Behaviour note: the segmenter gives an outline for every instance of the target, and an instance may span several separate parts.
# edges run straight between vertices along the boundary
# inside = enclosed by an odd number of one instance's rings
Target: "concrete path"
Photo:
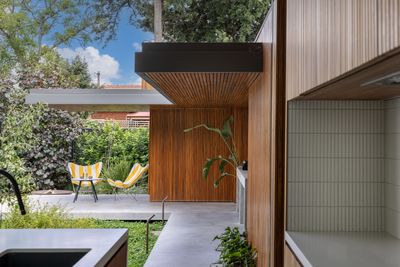
[[[232,212],[211,212],[209,213],[173,213],[164,228],[146,262],[145,267],[207,267],[218,260],[219,253],[215,251],[218,241],[212,241],[214,237],[224,231],[227,226],[234,226],[238,220],[237,214]]]

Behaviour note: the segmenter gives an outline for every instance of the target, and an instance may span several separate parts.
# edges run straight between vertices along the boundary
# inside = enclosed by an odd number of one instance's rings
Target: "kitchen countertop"
[[[244,187],[246,186],[246,182],[245,182],[248,177],[248,172],[247,170],[243,170],[242,167],[238,167],[237,170],[237,177],[239,181],[242,185]]]
[[[81,250],[88,250],[90,251],[73,266],[77,267],[98,266],[104,266],[112,257],[117,251],[128,239],[128,229],[6,229],[0,231],[0,255],[9,250],[52,250],[63,250],[65,249],[78,251]]]
[[[335,267],[339,266],[344,267],[377,267],[396,267],[400,266],[400,240],[384,232],[292,232],[288,231],[285,235],[286,241],[292,250],[304,267],[314,266]]]

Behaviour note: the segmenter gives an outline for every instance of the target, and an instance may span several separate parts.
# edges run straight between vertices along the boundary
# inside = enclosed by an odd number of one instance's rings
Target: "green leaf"
[[[224,123],[221,130],[221,135],[226,139],[234,137],[231,129],[231,125],[233,122],[233,116],[230,116]]]
[[[214,187],[218,187],[219,185],[219,184],[223,178],[231,174],[225,172],[221,174],[214,182]]]
[[[229,163],[225,160],[221,160],[219,165],[219,169],[220,173],[224,173],[225,171],[225,166]]]
[[[217,128],[213,128],[208,126],[209,125],[204,124],[200,124],[198,125],[197,125],[191,128],[185,129],[184,132],[187,133],[198,128],[204,128],[210,131],[215,132],[222,136],[221,130]]]
[[[219,160],[219,157],[215,158],[207,159],[203,167],[203,178],[208,178],[209,173],[212,165],[215,161]]]

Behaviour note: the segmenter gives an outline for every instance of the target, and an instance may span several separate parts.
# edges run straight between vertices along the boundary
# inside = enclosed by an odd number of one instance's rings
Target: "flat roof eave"
[[[142,51],[135,54],[135,72],[172,102],[179,105],[192,106],[239,106],[247,104],[248,90],[263,70],[263,44],[259,43],[143,43]]]
[[[44,103],[51,107],[73,111],[124,111],[129,112],[144,111],[148,111],[150,105],[168,105],[173,104],[158,92],[154,90],[128,89],[31,89],[25,99],[25,103],[28,104]]]

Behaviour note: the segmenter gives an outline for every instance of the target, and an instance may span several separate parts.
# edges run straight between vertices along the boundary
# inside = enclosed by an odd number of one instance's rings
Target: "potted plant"
[[[214,240],[219,240],[220,242],[216,250],[220,252],[219,260],[216,264],[220,264],[225,267],[256,267],[257,252],[249,243],[245,232],[241,233],[237,227],[231,228],[227,227],[223,233],[215,237]]]

